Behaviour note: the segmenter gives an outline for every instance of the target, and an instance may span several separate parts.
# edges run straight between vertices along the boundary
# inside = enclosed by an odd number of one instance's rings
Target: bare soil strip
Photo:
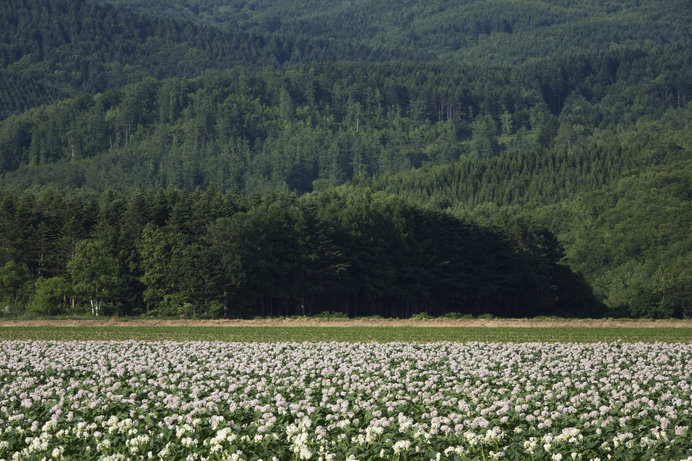
[[[602,328],[692,328],[692,319],[684,320],[616,319],[462,319],[455,320],[445,319],[420,320],[416,319],[367,319],[345,320],[307,319],[207,320],[180,320],[104,318],[91,320],[58,319],[52,320],[0,320],[0,327],[160,327],[345,327],[449,327],[472,328],[486,327],[491,328],[508,327],[531,328],[583,328],[587,327]]]

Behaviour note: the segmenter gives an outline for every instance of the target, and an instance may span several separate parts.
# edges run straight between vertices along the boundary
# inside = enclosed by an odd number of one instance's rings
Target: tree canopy
[[[584,281],[561,263],[562,247],[549,231],[516,220],[507,230],[462,221],[445,212],[413,206],[395,197],[350,187],[302,196],[277,193],[248,198],[211,191],[189,193],[170,190],[154,193],[141,191],[131,194],[72,195],[67,201],[50,189],[17,197],[4,194],[11,234],[4,235],[14,243],[3,252],[2,291],[14,303],[30,277],[35,279],[36,291],[28,304],[32,310],[45,314],[90,309],[93,314],[106,313],[212,317],[222,315],[239,317],[318,314],[329,310],[351,316],[376,315],[407,317],[418,313],[517,316],[542,315],[603,315],[603,308]],[[75,208],[80,211],[81,225],[73,223]],[[49,233],[50,242],[40,238]]]

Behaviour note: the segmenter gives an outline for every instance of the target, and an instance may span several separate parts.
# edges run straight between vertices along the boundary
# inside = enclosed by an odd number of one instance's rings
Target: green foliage
[[[513,217],[532,220],[553,232],[566,250],[565,262],[577,273],[583,274],[583,280],[573,280],[575,286],[588,283],[612,310],[612,315],[643,317],[689,317],[692,299],[688,288],[691,247],[690,185],[692,142],[687,127],[692,119],[692,105],[668,111],[658,120],[640,120],[632,126],[621,125],[618,130],[592,134],[584,145],[565,150],[565,146],[533,152],[516,152],[489,159],[464,159],[452,164],[377,178],[371,182],[376,187],[421,203],[452,208],[456,215],[468,217],[482,223],[499,225],[522,242],[522,237],[512,230]],[[572,298],[574,294],[562,293],[564,299]],[[553,276],[561,278],[560,271],[553,271]]]
[[[528,63],[517,68],[452,64],[334,64],[257,72],[245,67],[210,73],[196,79],[150,80],[94,96],[84,96],[29,111],[0,122],[0,171],[6,184],[17,192],[38,184],[72,188],[130,190],[145,187],[206,188],[262,193],[272,190],[291,190],[300,193],[375,177],[395,189],[412,168],[430,167],[437,181],[455,181],[456,176],[492,174],[500,176],[485,189],[467,181],[461,190],[445,191],[440,200],[457,201],[472,191],[479,201],[509,202],[523,196],[536,201],[536,194],[550,194],[559,199],[574,191],[558,189],[575,181],[574,188],[590,189],[602,185],[625,168],[662,160],[660,152],[641,151],[637,143],[659,146],[664,136],[645,126],[657,139],[638,138],[633,144],[620,133],[683,110],[692,92],[688,70],[692,55],[689,49],[669,46],[648,53],[616,50],[605,53],[547,61],[541,67]],[[541,175],[552,174],[555,180],[513,179],[508,185],[506,169],[531,177],[539,168]],[[555,89],[535,85],[546,71],[563,77]],[[617,70],[613,78],[595,86],[594,81],[611,66]],[[482,170],[465,172],[470,166]],[[390,176],[402,171],[401,179]]]
[[[57,276],[48,278],[40,278],[36,280],[34,294],[27,308],[28,312],[46,316],[52,316],[65,313],[69,310],[68,298],[72,293],[69,283],[62,277]]]
[[[428,312],[421,312],[413,315],[411,318],[415,320],[426,320],[432,318],[426,313]]]
[[[563,216],[564,222],[572,222],[571,226],[559,230],[568,249],[567,258],[571,266],[583,274],[612,308],[626,306],[624,313],[638,317],[689,317],[692,312],[692,294],[690,287],[692,260],[692,238],[689,231],[692,220],[692,209],[690,205],[692,186],[692,163],[689,159],[634,172],[621,178],[602,190],[582,195],[561,203],[547,213]]]
[[[527,59],[606,49],[610,46],[650,45],[689,40],[690,6],[685,0],[642,0],[634,2],[589,0],[584,2],[527,0],[497,0],[478,2],[467,0],[408,1],[394,0],[321,1],[261,0],[250,3],[243,0],[216,1],[212,0],[176,0],[164,2],[152,2],[148,0],[101,0],[112,4],[126,6],[142,13],[189,19],[226,30],[239,29],[264,34],[316,37],[375,48],[382,46],[433,54],[445,59],[520,62]]]
[[[208,69],[226,69],[238,64],[250,64],[257,67],[316,61],[389,59],[408,55],[403,52],[370,49],[366,46],[352,47],[335,41],[283,35],[270,35],[229,28],[224,31],[173,18],[147,17],[127,10],[84,0],[7,0],[0,5],[0,18],[4,27],[0,34],[0,117],[48,102],[80,94],[93,94],[150,78],[189,77]]]
[[[30,292],[30,284],[31,276],[27,267],[25,264],[8,261],[4,266],[0,267],[0,306],[2,306],[2,313],[7,314],[16,312],[19,306],[26,301]]]
[[[328,311],[324,311],[319,313],[312,316],[314,318],[329,320],[344,320],[348,318],[345,313],[340,312]]]
[[[48,278],[40,278],[47,267],[27,264],[37,282],[31,310],[48,315],[64,312],[67,299],[73,293],[84,302],[88,301],[93,314],[99,315],[101,304],[118,307],[118,313],[135,313],[143,300],[147,315],[170,317],[238,317],[310,315],[331,310],[345,316],[384,315],[396,317],[439,315],[449,312],[511,316],[566,314],[573,316],[599,315],[601,307],[586,285],[575,283],[575,276],[559,263],[560,251],[554,237],[543,229],[517,221],[510,232],[458,220],[447,213],[416,207],[391,196],[350,187],[299,197],[275,193],[243,199],[233,194],[222,195],[214,191],[189,193],[171,190],[157,194],[140,192],[133,197],[123,197],[109,191],[97,197],[68,197],[77,209],[88,209],[84,202],[98,201],[83,236],[75,232],[74,246],[46,248],[43,259],[60,261],[52,252],[68,251],[72,256]],[[43,204],[52,192],[48,190],[36,196],[25,192],[16,202]],[[54,196],[53,219],[63,222],[70,211]],[[25,212],[39,216],[38,226],[43,222],[41,209],[29,209]],[[64,240],[69,228],[61,228],[53,238]]]
[[[72,281],[75,294],[90,302],[92,314],[99,316],[101,309],[101,304],[105,301],[111,301],[118,298],[119,294],[128,288],[122,286],[118,261],[110,252],[109,248],[103,240],[80,240],[75,246],[73,258],[67,263],[67,270]]]

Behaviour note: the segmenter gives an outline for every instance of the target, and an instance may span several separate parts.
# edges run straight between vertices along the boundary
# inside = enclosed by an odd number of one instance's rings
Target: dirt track
[[[483,319],[437,320],[417,320],[407,319],[403,320],[375,319],[353,320],[295,319],[247,320],[171,320],[117,319],[110,318],[101,320],[71,320],[67,319],[45,320],[24,320],[8,321],[0,320],[0,327],[27,326],[45,326],[64,327],[87,326],[129,326],[174,327],[178,326],[229,327],[270,326],[295,327],[422,327],[545,327],[549,328],[572,327],[597,327],[624,328],[631,327],[647,328],[654,327],[677,328],[692,328],[692,320],[634,320],[612,319],[570,319],[566,320],[552,319],[509,319],[487,320]]]

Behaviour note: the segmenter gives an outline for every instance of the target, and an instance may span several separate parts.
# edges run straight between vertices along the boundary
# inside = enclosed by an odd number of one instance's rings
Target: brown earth
[[[572,327],[641,328],[663,327],[668,328],[692,328],[692,320],[648,320],[612,319],[463,319],[456,320],[444,319],[417,320],[411,319],[367,319],[345,320],[305,319],[212,320],[173,320],[105,318],[90,320],[58,319],[52,320],[0,320],[0,327],[27,326],[44,326],[65,327],[88,326],[126,326],[175,327],[199,326],[204,327],[241,327],[264,326],[299,327],[411,327],[522,327],[568,328]]]

